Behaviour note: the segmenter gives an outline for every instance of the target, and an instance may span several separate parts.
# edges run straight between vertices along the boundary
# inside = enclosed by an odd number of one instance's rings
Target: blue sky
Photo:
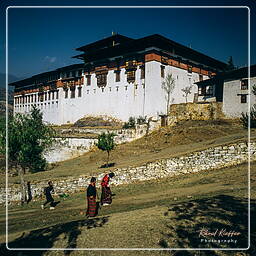
[[[248,28],[247,20],[248,10],[244,8],[235,9],[229,8],[218,9],[214,8],[200,9],[185,8],[181,9],[173,8],[164,8],[140,9],[122,8],[116,9],[112,8],[90,9],[86,8],[72,9],[27,8],[21,9],[12,8],[8,10],[9,64],[9,73],[19,77],[27,77],[37,73],[51,70],[62,66],[81,62],[70,57],[80,53],[74,50],[76,48],[111,35],[112,31],[134,38],[138,38],[157,33],[217,59],[226,62],[229,56],[233,56],[235,65],[242,66],[247,65],[247,58],[248,42],[247,38]],[[247,5],[246,1],[203,1],[135,1],[137,5],[178,5],[206,4],[215,5],[222,4]],[[39,5],[60,4],[60,1],[31,1],[12,1],[1,7],[2,15],[5,5]],[[61,5],[99,5],[106,5],[107,2],[71,1],[61,1]],[[1,55],[4,56],[5,36],[1,31],[0,46]],[[0,64],[0,72],[4,72],[5,66],[5,60],[1,57]],[[251,32],[252,45],[255,38],[253,17]],[[251,63],[256,64],[255,53],[252,46],[251,58]],[[120,2],[110,2],[114,5],[120,5]],[[126,5],[135,4],[130,1]],[[4,22],[3,15],[2,17],[1,26]]]

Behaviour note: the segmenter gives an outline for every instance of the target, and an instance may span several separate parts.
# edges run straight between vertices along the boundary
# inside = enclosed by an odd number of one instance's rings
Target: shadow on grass
[[[163,236],[159,243],[162,248],[172,247],[179,248],[248,248],[248,210],[247,199],[242,199],[227,195],[221,195],[210,198],[200,199],[174,205],[163,214],[166,216],[166,226],[170,230],[162,234]],[[174,255],[194,255],[194,251],[177,251]],[[256,200],[251,200],[251,216],[255,216]],[[201,251],[200,255],[220,255],[215,251]],[[255,218],[251,217],[251,231],[255,230]],[[255,252],[255,243],[250,250]],[[227,233],[231,231],[238,232],[236,234]],[[251,236],[251,241],[255,238],[255,234]]]
[[[54,246],[54,242],[60,240],[60,239],[67,240],[66,248],[71,250],[64,250],[64,255],[69,255],[73,251],[72,249],[77,247],[77,239],[81,232],[81,228],[85,228],[90,229],[97,228],[101,227],[108,222],[110,216],[105,216],[107,217],[96,218],[84,220],[74,221],[62,224],[58,224],[50,227],[31,231],[31,232],[26,235],[23,232],[22,236],[13,241],[8,243],[8,247],[12,249],[17,248],[51,248]],[[44,254],[46,250],[34,251],[25,250],[23,251],[11,251],[6,249],[6,244],[2,244],[0,247],[0,255],[17,256],[40,256]]]

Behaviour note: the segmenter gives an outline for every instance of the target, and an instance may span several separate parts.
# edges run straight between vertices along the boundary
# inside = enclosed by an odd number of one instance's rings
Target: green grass
[[[117,146],[115,150],[110,155],[110,161],[115,163],[114,168],[125,168],[129,166],[137,166],[154,161],[182,155],[207,148],[230,143],[235,143],[241,141],[246,141],[248,135],[246,130],[238,123],[231,121],[188,121],[181,123],[174,127],[170,127],[162,128],[151,133],[148,137],[144,137],[129,143],[125,143]],[[31,174],[27,173],[24,178],[33,182],[52,179],[52,180],[71,176],[76,177],[83,174],[90,175],[109,171],[109,169],[113,170],[113,168],[99,168],[106,162],[107,154],[95,148],[93,150],[77,158],[57,163],[51,166],[48,171]],[[9,183],[19,183],[19,179],[19,177],[9,177]],[[5,174],[0,172],[0,184],[5,184]],[[256,139],[256,130],[252,129],[251,134],[252,138]],[[166,134],[168,135],[166,139]]]
[[[223,227],[228,230],[232,229],[242,233],[237,244],[230,247],[246,247],[247,237],[247,163],[235,167],[212,171],[207,171],[152,181],[143,182],[115,187],[113,191],[116,195],[111,206],[103,207],[98,217],[87,220],[79,213],[86,208],[85,193],[74,194],[60,203],[53,212],[48,209],[40,210],[40,202],[34,202],[25,206],[13,205],[9,207],[9,246],[13,247],[74,248],[106,247],[117,248],[127,247],[134,248],[162,248],[169,247],[173,248],[206,247],[219,246],[213,243],[205,244],[200,242],[197,231],[204,227],[214,229]],[[19,255],[119,255],[173,255],[166,252],[153,252],[145,251],[127,252],[123,251],[113,252],[101,252],[61,251],[52,251],[46,252],[38,251],[31,253],[27,252]],[[252,193],[252,216],[256,213],[255,205],[256,192],[256,178],[255,173],[256,163],[251,164],[252,177],[251,181]],[[4,234],[5,218],[4,209],[0,209],[0,240],[4,242]],[[200,255],[237,255],[226,252],[214,251],[206,253],[201,251]],[[178,251],[174,255],[197,255],[192,252]],[[254,246],[248,253],[243,255],[253,255]],[[252,217],[252,223],[255,229],[255,221]],[[255,233],[252,233],[251,237],[255,239]],[[224,247],[228,245],[220,245]]]

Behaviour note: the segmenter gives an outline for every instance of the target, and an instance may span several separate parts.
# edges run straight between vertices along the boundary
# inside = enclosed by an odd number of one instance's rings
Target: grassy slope
[[[38,201],[24,207],[16,206],[10,207],[9,216],[10,247],[52,247],[71,248],[94,247],[110,247],[115,248],[122,247],[139,248],[144,247],[148,248],[183,247],[208,247],[204,244],[200,244],[197,231],[203,227],[207,227],[212,230],[224,227],[228,230],[236,230],[243,234],[238,240],[237,247],[246,247],[247,233],[247,165],[243,164],[235,167],[169,178],[156,182],[146,182],[118,187],[114,189],[116,196],[112,205],[108,207],[104,207],[97,218],[86,220],[79,212],[85,208],[84,194],[77,194],[59,204],[55,211],[45,210],[41,212]],[[165,252],[127,252],[123,251],[113,252],[83,252],[70,250],[63,254],[63,251],[48,251],[45,255],[144,255],[171,255]],[[256,212],[255,205],[256,193],[256,163],[252,163],[252,185],[252,200],[251,211],[252,217]],[[237,255],[232,252],[201,252],[200,255]],[[3,230],[5,217],[3,208],[0,212],[0,221],[2,234],[1,238],[3,242]],[[196,255],[192,252],[178,251],[174,255]],[[32,252],[18,255],[44,255],[42,251]],[[249,253],[241,255],[255,255],[255,246]],[[252,218],[253,230],[255,231],[255,218]],[[213,244],[207,244],[211,247],[219,245]],[[252,239],[256,240],[254,232]],[[11,252],[7,255],[17,255]]]
[[[247,139],[247,130],[241,127],[239,123],[228,121],[188,121],[186,122],[182,122],[175,127],[163,128],[157,131],[155,131],[148,136],[129,143],[125,143],[117,146],[115,150],[111,154],[111,161],[116,163],[114,168],[120,168],[130,166],[136,166],[159,159],[179,155],[197,150],[203,149],[221,144],[233,142]],[[94,174],[98,172],[107,172],[107,169],[98,168],[105,163],[106,153],[96,149],[87,153],[80,157],[59,163],[53,166],[53,168],[48,171],[34,174],[27,174],[26,178],[32,182],[37,180],[50,179],[61,177],[73,176],[77,176],[83,174]],[[10,177],[8,182],[17,182],[19,181],[18,177]],[[5,183],[5,176],[2,172],[0,176],[0,183]],[[251,136],[256,138],[256,131],[252,130]]]

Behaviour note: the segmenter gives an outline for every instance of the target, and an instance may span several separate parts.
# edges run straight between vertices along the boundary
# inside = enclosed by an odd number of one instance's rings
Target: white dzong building
[[[166,38],[157,34],[138,39],[133,39],[117,34],[76,49],[82,53],[73,57],[82,60],[82,64],[76,64],[60,68],[53,71],[38,74],[26,79],[12,83],[15,87],[14,108],[14,113],[25,113],[30,111],[35,104],[42,112],[44,120],[49,123],[58,125],[72,123],[85,116],[111,116],[126,122],[131,117],[157,117],[162,114],[166,114],[166,95],[161,85],[167,74],[171,74],[175,81],[175,87],[171,97],[171,104],[198,101],[198,87],[196,83],[209,78],[226,69],[226,64]],[[190,87],[191,91],[186,98],[182,89]]]

